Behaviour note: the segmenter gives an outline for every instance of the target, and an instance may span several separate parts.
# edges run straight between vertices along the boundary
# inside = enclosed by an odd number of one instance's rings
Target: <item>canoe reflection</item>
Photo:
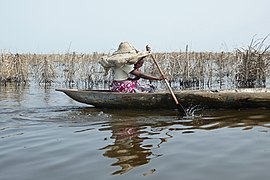
[[[127,172],[136,167],[149,163],[151,159],[164,155],[160,148],[171,138],[179,132],[184,135],[195,133],[206,130],[211,131],[223,128],[238,128],[241,130],[249,130],[257,126],[269,128],[270,126],[270,113],[266,110],[255,110],[247,110],[239,111],[235,110],[229,111],[210,111],[206,112],[202,115],[183,119],[173,115],[158,116],[152,114],[152,115],[147,114],[134,116],[134,114],[112,114],[112,119],[108,122],[109,127],[103,127],[98,130],[103,131],[111,131],[112,135],[111,138],[115,142],[100,149],[101,150],[106,151],[102,154],[106,157],[116,159],[116,162],[110,165],[120,167],[121,169],[114,172],[111,174],[122,174]]]

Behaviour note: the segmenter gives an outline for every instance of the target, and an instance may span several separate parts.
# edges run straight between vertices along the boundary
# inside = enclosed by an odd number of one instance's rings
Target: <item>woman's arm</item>
[[[136,76],[137,78],[138,76],[138,80],[140,78],[152,80],[162,80],[165,78],[163,76],[159,77],[152,76],[147,74],[142,73],[140,70],[136,69],[131,72],[130,73]]]

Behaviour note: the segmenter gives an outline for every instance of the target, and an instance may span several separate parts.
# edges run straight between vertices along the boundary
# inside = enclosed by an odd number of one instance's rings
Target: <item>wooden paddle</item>
[[[160,74],[164,77],[165,82],[174,100],[176,104],[176,106],[178,110],[181,115],[186,116],[187,114],[187,113],[183,107],[178,100],[169,84],[169,83],[160,67],[156,60],[152,54],[150,54],[150,55],[158,69]]]

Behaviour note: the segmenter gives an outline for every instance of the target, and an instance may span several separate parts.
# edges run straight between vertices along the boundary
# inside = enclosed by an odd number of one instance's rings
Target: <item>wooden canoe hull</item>
[[[147,109],[171,109],[176,107],[173,99],[170,93],[166,92],[144,93],[122,93],[112,92],[104,90],[89,90],[67,89],[55,89],[64,93],[73,99],[79,102],[87,104],[92,105],[98,108],[124,108]],[[258,107],[270,108],[270,91],[263,89],[258,90],[252,89],[245,89],[241,90],[226,90],[217,92],[213,92],[208,90],[194,90],[176,91],[175,94],[183,107],[199,106],[202,108],[209,109],[224,108],[224,109],[247,108],[260,108]]]

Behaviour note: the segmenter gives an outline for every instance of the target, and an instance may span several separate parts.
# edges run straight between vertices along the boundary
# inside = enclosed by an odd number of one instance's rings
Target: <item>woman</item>
[[[127,64],[121,67],[118,67],[114,68],[114,79],[111,86],[111,91],[116,92],[125,92],[125,93],[129,92],[133,93],[138,92],[153,92],[155,88],[151,85],[146,84],[146,85],[141,86],[139,80],[141,78],[151,80],[161,80],[165,79],[161,76],[162,77],[157,77],[143,73],[141,72],[139,68],[143,66],[144,62],[144,58],[141,58],[134,64],[133,68],[132,65],[127,65]]]
[[[150,55],[151,51],[150,47],[146,46],[146,52],[140,52],[137,50],[127,42],[121,42],[117,50],[111,56],[107,57],[107,56],[103,57],[100,63],[105,69],[105,74],[107,74],[108,70],[111,69],[113,70],[114,79],[111,85],[111,91],[116,92],[134,93],[137,92],[151,92],[154,90],[153,86],[149,85],[140,86],[139,80],[140,78],[152,80],[163,80],[165,77],[157,77],[142,73],[139,68],[144,64],[144,58]]]

